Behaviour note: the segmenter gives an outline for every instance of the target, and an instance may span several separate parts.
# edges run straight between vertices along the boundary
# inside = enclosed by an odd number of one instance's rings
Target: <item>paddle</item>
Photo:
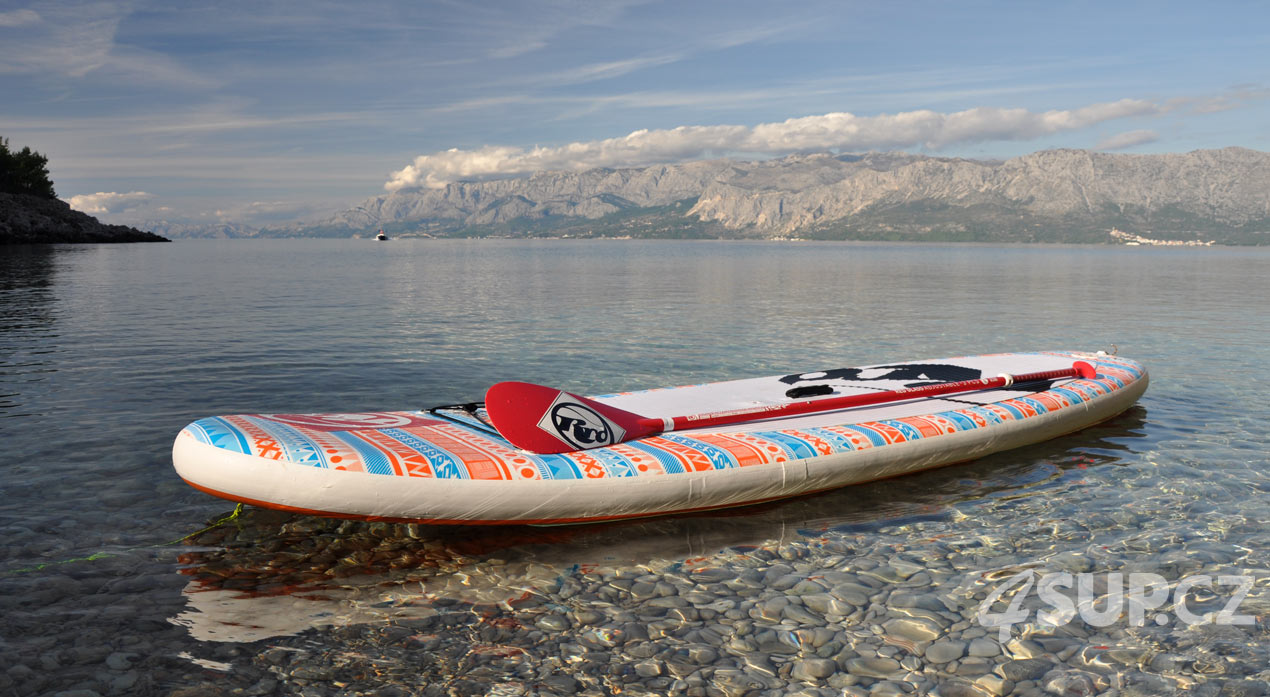
[[[553,388],[522,382],[500,382],[488,389],[485,402],[487,413],[500,434],[518,448],[541,454],[554,454],[607,446],[676,430],[705,427],[828,411],[956,393],[1008,387],[1013,384],[1075,377],[1093,378],[1096,370],[1088,363],[1079,361],[1066,369],[944,383],[873,393],[805,400],[710,413],[658,418],[645,417]]]

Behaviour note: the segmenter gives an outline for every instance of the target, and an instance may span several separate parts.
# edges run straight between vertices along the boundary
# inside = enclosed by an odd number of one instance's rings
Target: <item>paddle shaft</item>
[[[491,386],[486,395],[486,410],[497,431],[516,447],[542,454],[552,454],[603,447],[671,431],[715,426],[916,399],[945,394],[1007,387],[1013,384],[1074,377],[1093,378],[1095,369],[1088,363],[1078,361],[1067,369],[929,385],[882,392],[807,400],[709,413],[659,418],[647,417],[549,387],[521,382],[502,382]]]
[[[758,420],[837,410],[934,396],[938,395],[1000,388],[1014,384],[1077,377],[1093,377],[1093,367],[1086,363],[1078,361],[1070,368],[1009,376],[1003,375],[996,377],[935,384],[874,393],[844,396],[700,414],[671,417],[661,419],[645,417],[640,420],[640,424],[656,433],[694,428],[702,428]]]

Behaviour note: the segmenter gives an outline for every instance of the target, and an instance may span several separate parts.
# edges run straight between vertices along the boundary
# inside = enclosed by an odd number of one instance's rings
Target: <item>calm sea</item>
[[[1158,693],[1242,689],[1266,679],[1270,658],[1270,411],[1266,375],[1270,360],[1270,249],[611,241],[353,241],[184,241],[171,244],[0,248],[0,643],[1,694],[475,694],[844,694],[965,689]],[[1048,348],[1116,351],[1146,364],[1153,382],[1139,405],[1115,420],[1062,439],[943,470],[725,514],[584,527],[478,529],[351,523],[255,510],[205,531],[234,507],[189,488],[172,471],[169,452],[176,433],[193,419],[221,413],[396,410],[475,400],[494,382],[513,378],[595,393],[909,359]],[[1005,637],[979,627],[974,611],[985,594],[1028,571],[1086,573],[1106,593],[1112,572],[1157,574],[1172,584],[1199,575],[1250,578],[1253,586],[1238,608],[1253,624],[1186,624],[1165,603],[1136,625],[1130,617],[1049,627],[1034,612]],[[1235,591],[1213,581],[1191,606],[1218,611]],[[965,648],[986,637],[1002,644],[995,656]]]

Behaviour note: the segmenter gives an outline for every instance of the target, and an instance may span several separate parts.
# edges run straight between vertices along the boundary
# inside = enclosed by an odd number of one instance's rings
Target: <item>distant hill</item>
[[[0,193],[0,243],[88,243],[169,241],[163,237],[126,226],[104,224],[87,214],[71,209],[67,203],[58,199],[25,194]]]
[[[154,233],[174,238],[201,238],[210,239],[247,238],[259,236],[260,232],[259,227],[238,223],[227,222],[207,223],[192,223],[174,222],[161,219],[143,220],[138,224]]]
[[[381,228],[393,236],[563,236],[706,237],[1041,242],[1110,242],[1112,228],[1157,239],[1204,239],[1226,244],[1270,244],[1270,154],[1237,147],[1180,154],[1136,155],[1053,149],[999,162],[893,153],[854,155],[810,154],[756,162],[717,160],[638,168],[538,173],[525,178],[456,182],[442,188],[404,191],[374,197],[319,223],[268,228],[255,235],[344,237],[371,234]]]

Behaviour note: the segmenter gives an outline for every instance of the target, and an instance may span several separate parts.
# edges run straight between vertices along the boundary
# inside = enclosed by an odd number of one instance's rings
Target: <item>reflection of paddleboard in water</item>
[[[188,608],[170,621],[187,628],[191,636],[203,641],[248,642],[271,637],[294,635],[313,628],[338,627],[393,620],[422,619],[435,616],[444,611],[434,607],[432,601],[440,597],[468,605],[502,606],[553,587],[559,578],[559,570],[542,567],[537,569],[525,569],[514,587],[503,586],[494,578],[461,574],[454,579],[434,578],[424,582],[394,583],[375,576],[344,579],[328,588],[306,590],[302,588],[274,595],[257,595],[239,590],[203,587],[198,581],[191,581],[183,590]],[[461,612],[470,612],[470,607],[462,607]]]
[[[172,449],[175,468],[188,483],[210,494],[263,507],[332,516],[440,523],[554,523],[594,521],[704,510],[785,498],[969,460],[1063,435],[1113,417],[1131,406],[1147,387],[1147,370],[1134,361],[1098,354],[1054,352],[979,356],[875,365],[595,397],[593,402],[670,424],[671,416],[787,408],[798,402],[884,394],[899,396],[885,403],[699,428],[695,427],[624,441],[627,430],[561,395],[546,413],[521,416],[528,432],[555,430],[567,445],[593,448],[548,455],[518,449],[488,423],[482,403],[440,408],[428,411],[351,414],[246,414],[199,419],[180,432]],[[916,398],[906,396],[934,386],[1072,368],[1087,362],[1097,374],[1016,384]]]
[[[620,522],[601,526],[534,528],[423,528],[418,538],[407,535],[404,525],[382,527],[372,532],[365,523],[346,531],[338,522],[311,518],[285,524],[317,526],[304,534],[280,532],[275,540],[285,543],[280,551],[267,551],[258,544],[217,539],[218,530],[197,541],[201,549],[181,554],[182,574],[191,578],[183,590],[188,607],[171,621],[184,627],[198,640],[243,642],[296,634],[309,629],[427,618],[450,612],[471,614],[473,607],[512,609],[528,599],[540,600],[559,592],[564,580],[577,574],[639,568],[641,574],[670,569],[697,570],[710,557],[729,547],[779,544],[788,540],[772,538],[773,532],[793,538],[799,534],[784,527],[781,511],[759,507],[742,516],[703,516]],[[275,513],[260,511],[248,527],[266,527]],[[279,562],[280,558],[308,556],[308,566]],[[360,566],[349,566],[358,559],[367,560]]]

